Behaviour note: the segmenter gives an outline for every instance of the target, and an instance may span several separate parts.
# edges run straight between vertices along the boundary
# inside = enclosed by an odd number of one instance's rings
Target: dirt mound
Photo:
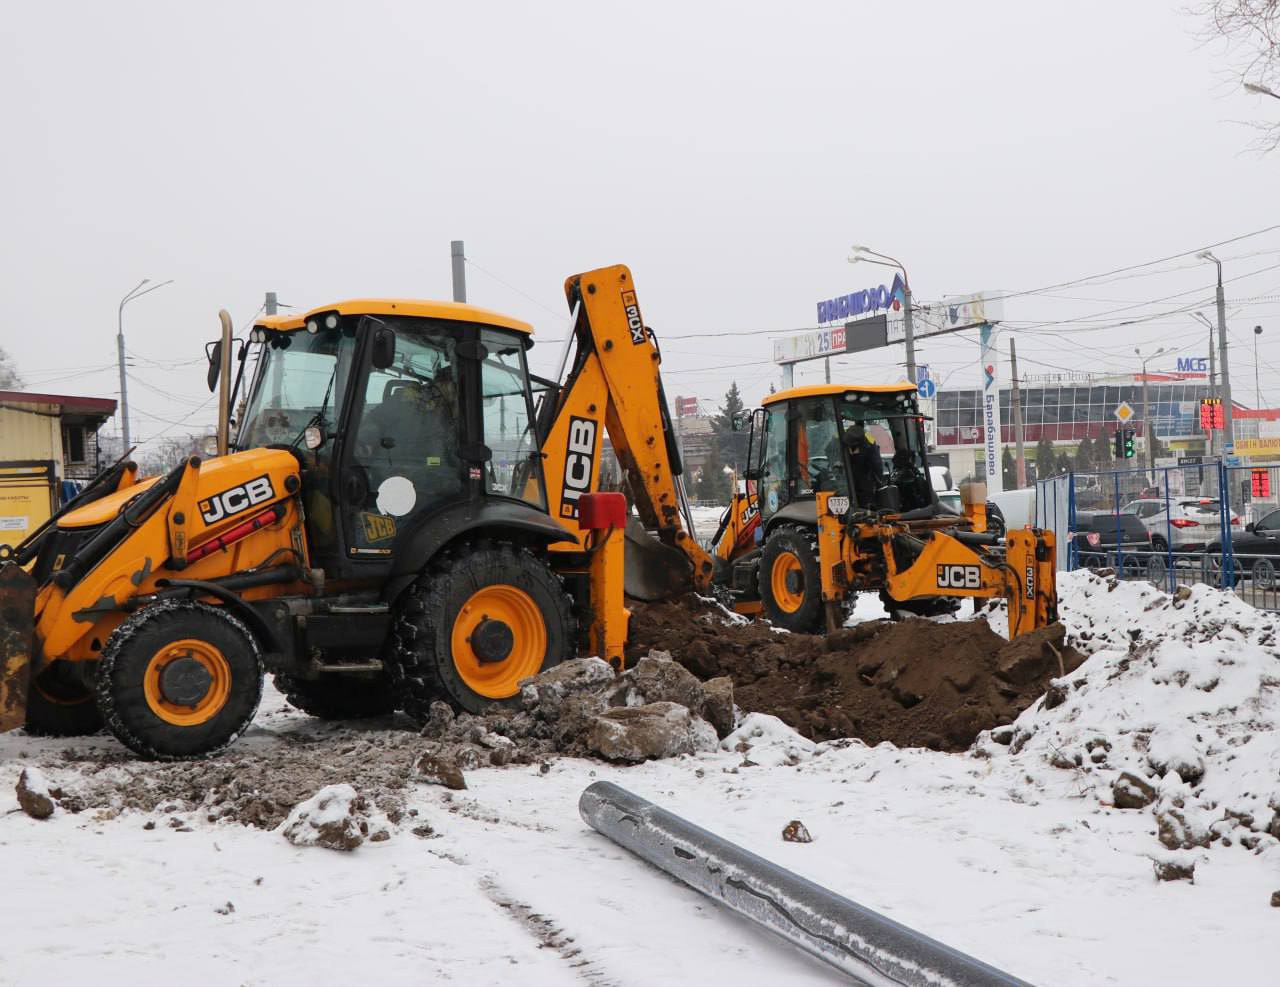
[[[735,702],[745,710],[771,713],[816,741],[853,735],[872,745],[886,740],[898,746],[920,746],[943,750],[967,749],[980,731],[1011,722],[1045,692],[1050,680],[1077,667],[1084,658],[1064,644],[1064,631],[1060,623],[1010,643],[993,632],[985,620],[938,622],[928,620],[870,621],[826,637],[778,633],[762,623],[733,624],[695,597],[653,604],[634,604],[628,653],[643,654],[652,648],[666,651],[701,678],[723,675],[733,678]]]
[[[65,779],[67,793],[60,803],[70,811],[98,810],[101,818],[111,818],[127,810],[178,815],[195,812],[207,822],[233,821],[257,828],[273,829],[286,819],[293,808],[326,786],[348,782],[361,791],[372,792],[375,808],[396,823],[403,817],[406,790],[412,780],[412,755],[421,744],[414,732],[327,727],[314,733],[284,737],[266,753],[245,742],[214,759],[190,762],[158,763],[138,761],[126,752],[64,751],[56,773],[74,769]]]

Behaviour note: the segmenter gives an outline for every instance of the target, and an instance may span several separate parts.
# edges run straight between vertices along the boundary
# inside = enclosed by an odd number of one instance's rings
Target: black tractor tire
[[[62,737],[92,735],[103,730],[103,721],[97,706],[94,693],[74,683],[58,666],[69,664],[60,661],[53,663],[40,674],[30,686],[27,704],[26,732],[32,736]]]
[[[923,597],[900,601],[893,598],[886,590],[880,590],[881,602],[892,619],[898,619],[899,615],[904,613],[920,617],[933,617],[954,614],[959,610],[962,599],[957,597]]]
[[[171,761],[206,758],[226,748],[246,729],[256,713],[262,695],[264,672],[259,646],[247,626],[225,609],[187,600],[166,600],[138,610],[114,631],[103,650],[97,683],[97,703],[107,728],[122,743],[144,758]],[[196,696],[204,679],[194,666],[198,665],[210,679],[204,692]],[[163,684],[166,670],[175,675],[172,686]],[[181,680],[170,666],[181,660]]]
[[[764,616],[774,625],[796,633],[821,633],[824,628],[819,549],[815,529],[795,524],[780,524],[767,534],[762,550],[758,578],[759,591]],[[775,593],[775,585],[781,592]]]
[[[442,552],[399,599],[385,666],[402,709],[418,723],[426,721],[432,701],[441,700],[462,711],[478,713],[494,705],[516,709],[520,700],[517,681],[558,664],[574,653],[577,632],[569,595],[545,559],[511,543],[486,541],[451,547]],[[453,645],[455,625],[462,629],[478,619],[482,625],[489,621],[489,609],[496,604],[493,625],[511,632],[506,657],[480,660],[470,650],[472,637],[464,638],[468,653],[455,656]],[[465,680],[468,674],[476,684],[485,684],[480,677],[488,675],[491,686],[481,693]],[[509,598],[515,611],[500,609]],[[503,616],[519,617],[514,628]],[[539,641],[539,626],[545,635],[544,643]],[[502,643],[490,654],[502,652]]]
[[[1166,540],[1163,536],[1156,535],[1151,538],[1151,548],[1153,552],[1164,554],[1168,554],[1168,544]]]
[[[282,673],[273,675],[274,684],[290,704],[301,711],[322,720],[364,719],[388,715],[396,710],[397,696],[385,674],[372,678],[337,675],[330,675],[320,679],[302,679]]]

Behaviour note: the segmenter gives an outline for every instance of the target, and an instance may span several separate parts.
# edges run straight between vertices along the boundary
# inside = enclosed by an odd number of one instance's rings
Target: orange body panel
[[[198,467],[189,465],[175,495],[144,520],[68,593],[52,583],[43,588],[36,606],[36,635],[44,661],[59,658],[79,660],[95,657],[112,630],[128,615],[121,608],[129,599],[155,592],[157,580],[168,578],[208,580],[246,571],[266,563],[308,565],[300,506],[290,487],[297,487],[298,463],[291,454],[282,450],[257,449],[212,460]],[[282,505],[283,518],[183,568],[173,561],[276,504]],[[64,517],[59,527],[77,527],[106,522],[149,485],[145,480]],[[248,600],[306,591],[306,584],[282,584],[247,590],[242,594]]]

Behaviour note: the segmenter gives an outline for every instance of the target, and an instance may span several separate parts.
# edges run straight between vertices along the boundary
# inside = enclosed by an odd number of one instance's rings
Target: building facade
[[[76,482],[93,478],[101,468],[97,431],[116,411],[116,401],[111,399],[0,390],[0,543],[15,545],[52,514],[75,488]]]
[[[1077,447],[1082,439],[1112,434],[1120,424],[1115,411],[1126,403],[1133,412],[1124,426],[1135,429],[1140,439],[1145,435],[1145,421],[1150,418],[1155,438],[1176,457],[1207,454],[1206,435],[1200,428],[1200,400],[1214,395],[1205,374],[1146,374],[1115,376],[1068,374],[1028,377],[1020,390],[1024,446],[1028,459],[1033,459],[1036,445],[1044,438],[1062,450]],[[981,391],[977,388],[939,391],[933,405],[935,448],[950,455],[952,473],[958,478],[976,473],[985,460],[980,414]],[[1001,444],[1011,449],[1015,442],[1010,387],[1001,389]],[[1237,438],[1257,437],[1260,414],[1236,405],[1234,430]]]

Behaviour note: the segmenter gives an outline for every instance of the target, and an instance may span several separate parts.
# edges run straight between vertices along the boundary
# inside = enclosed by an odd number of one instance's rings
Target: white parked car
[[[1216,498],[1178,497],[1168,499],[1158,498],[1134,500],[1122,507],[1120,513],[1137,515],[1151,535],[1152,550],[1159,552],[1173,551],[1197,551],[1221,540],[1221,504]],[[1230,523],[1237,532],[1242,520],[1233,510],[1230,515]]]

